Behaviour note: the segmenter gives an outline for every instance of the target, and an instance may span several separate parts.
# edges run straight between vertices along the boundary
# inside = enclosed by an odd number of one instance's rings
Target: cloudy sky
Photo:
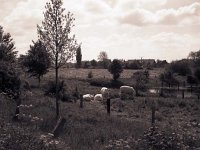
[[[64,0],[64,6],[66,9],[66,14],[68,10],[73,13],[75,18],[75,25],[73,31],[79,43],[82,43],[82,47],[83,59],[86,60],[96,59],[100,51],[106,51],[111,59],[115,58],[132,59],[146,58],[163,59],[170,61],[187,57],[188,53],[191,51],[196,51],[200,49],[200,0]],[[21,53],[26,53],[32,40],[37,40],[37,24],[41,25],[43,18],[44,7],[47,0],[0,0],[0,23],[6,32],[10,32],[16,44],[16,49]]]

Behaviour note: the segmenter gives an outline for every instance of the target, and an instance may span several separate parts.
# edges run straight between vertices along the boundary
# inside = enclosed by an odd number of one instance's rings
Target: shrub
[[[18,96],[20,92],[20,88],[21,82],[18,74],[14,67],[9,64],[10,63],[4,62],[0,62],[0,92],[3,92],[7,94],[8,96],[13,97]]]
[[[161,131],[156,127],[151,127],[145,132],[142,138],[142,139],[139,140],[138,145],[142,147],[142,149],[146,149],[161,150],[179,150],[183,149],[183,145],[184,146],[179,135],[177,133],[171,132],[167,130],[163,131]]]
[[[148,87],[147,88],[147,83],[149,79],[149,76],[148,71],[138,71],[134,73],[132,77],[133,78],[135,83],[134,84],[133,86],[136,91],[136,96],[139,96],[139,91],[146,91]]]
[[[0,148],[1,150],[5,149],[10,150],[18,149],[20,150],[25,149],[34,150],[38,149],[45,150],[50,150],[57,149],[55,142],[54,144],[46,143],[42,140],[37,137],[33,136],[33,135],[30,130],[19,128],[21,127],[15,127],[10,125],[6,125],[4,128],[0,128]],[[48,141],[46,142],[51,142],[49,141]]]
[[[114,59],[110,65],[108,70],[113,76],[113,80],[117,80],[120,76],[120,75],[123,71],[122,65],[120,61],[116,59]]]
[[[56,92],[56,82],[54,81],[49,81],[46,86],[45,89],[46,89],[45,94],[46,95],[50,95],[48,94],[53,95],[55,96]],[[65,87],[64,80],[60,81],[59,79],[58,82],[58,92],[60,97],[61,95],[61,94],[64,90],[65,92]]]
[[[88,78],[93,78],[93,74],[92,71],[89,71],[88,74]]]

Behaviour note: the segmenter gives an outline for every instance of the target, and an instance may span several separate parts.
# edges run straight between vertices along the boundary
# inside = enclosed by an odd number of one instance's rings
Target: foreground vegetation
[[[15,109],[15,103],[1,95],[0,100],[0,109],[1,131],[0,141],[1,145],[0,149],[31,149],[80,149],[84,150],[93,149],[189,149],[195,149],[199,148],[200,132],[200,102],[195,95],[189,95],[191,94],[186,92],[187,98],[183,99],[179,97],[172,96],[168,98],[159,97],[151,94],[144,97],[135,97],[134,101],[130,100],[121,101],[118,96],[119,88],[111,88],[112,95],[111,104],[111,116],[107,115],[105,103],[97,102],[84,102],[84,107],[79,109],[79,100],[68,102],[61,102],[61,116],[67,119],[63,130],[58,138],[53,138],[51,133],[56,125],[55,109],[55,101],[54,96],[45,95],[46,87],[52,74],[51,72],[44,76],[44,80],[42,80],[40,89],[37,85],[36,79],[28,78],[31,89],[31,91],[24,90],[21,97],[22,101],[20,107],[19,121],[15,122],[12,121],[12,117]],[[82,94],[90,93],[94,94],[99,92],[101,87],[90,85],[90,79],[87,79],[87,72],[90,70],[84,70],[86,75],[78,79],[62,76],[62,78],[66,84],[67,89],[73,91],[77,85]],[[153,129],[151,125],[151,108],[153,99],[156,101],[156,122]],[[120,80],[124,82],[131,83],[132,79],[128,77]],[[150,72],[150,79],[155,78],[154,74],[157,72],[155,70]],[[82,70],[77,70],[73,69],[68,71],[74,74]],[[94,80],[101,80],[93,76]],[[93,70],[93,72],[97,72],[100,70]],[[125,71],[124,74],[129,73],[129,71]],[[107,74],[101,74],[102,76],[106,75]],[[63,68],[63,74],[65,71]],[[105,78],[104,80],[110,80]]]

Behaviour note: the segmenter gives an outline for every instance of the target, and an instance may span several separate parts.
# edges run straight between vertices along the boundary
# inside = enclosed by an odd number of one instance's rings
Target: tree
[[[3,61],[7,61],[12,63],[15,62],[16,59],[17,51],[13,51],[15,50],[13,39],[12,39],[10,34],[8,33],[4,33],[3,27],[1,25],[0,28],[0,60]]]
[[[29,70],[26,71],[32,75],[30,76],[34,76],[38,79],[39,87],[40,87],[41,76],[42,76],[47,73],[49,68],[51,64],[51,60],[49,54],[44,45],[39,39],[37,42],[33,42],[33,47],[31,44],[30,47],[30,51],[29,49],[28,53],[22,61],[23,65]]]
[[[108,56],[106,52],[105,51],[101,51],[98,56],[98,60],[101,61],[105,61],[103,60],[108,59]]]
[[[119,78],[121,73],[123,72],[123,68],[120,61],[116,59],[114,59],[110,65],[108,69],[108,70],[113,76],[113,80],[115,81]]]
[[[183,60],[178,61],[174,61],[169,64],[168,69],[173,73],[177,73],[182,76],[190,75],[192,73],[190,67],[189,63],[188,62],[188,61],[183,59]]]
[[[11,62],[3,61],[0,64],[0,93],[2,93],[6,95],[8,97],[14,100],[17,106],[16,109],[14,119],[18,119],[19,111],[19,107],[21,103],[20,96],[21,91],[20,90],[21,81],[18,74],[16,70],[10,63]]]
[[[76,51],[76,67],[79,68],[81,67],[82,55],[81,50],[81,46],[79,46]]]
[[[195,77],[200,81],[200,68],[197,68],[194,73]]]
[[[200,63],[200,50],[195,52],[190,52],[188,56],[188,58],[192,60],[197,67]]]
[[[56,117],[60,116],[59,115],[59,101],[58,76],[58,72],[59,68],[67,62],[73,59],[76,52],[77,44],[76,45],[75,35],[71,35],[71,30],[74,25],[73,23],[75,19],[74,20],[73,14],[69,12],[65,16],[64,13],[65,9],[61,7],[63,4],[62,0],[50,0],[50,2],[47,2],[45,7],[46,11],[44,13],[44,21],[42,22],[42,26],[37,25],[38,29],[38,34],[41,40],[45,45],[50,54],[50,56],[54,65],[55,70],[56,90]]]
[[[99,55],[98,56],[99,65],[103,67],[104,69],[108,69],[110,63],[110,59],[109,61],[108,56],[106,52],[105,51],[101,51]]]
[[[94,58],[92,61],[91,59],[91,63],[90,61],[92,67],[96,68],[95,67],[97,66],[97,62]]]
[[[149,80],[149,74],[147,70],[143,71],[138,71],[134,73],[132,78],[133,78],[135,83],[134,84],[134,88],[136,92],[136,96],[139,96],[139,91],[146,91],[148,87],[147,88],[147,84]]]

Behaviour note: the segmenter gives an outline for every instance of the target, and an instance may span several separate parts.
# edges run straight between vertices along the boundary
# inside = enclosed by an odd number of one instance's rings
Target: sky
[[[191,51],[196,51],[200,50],[200,0],[64,0],[64,6],[66,15],[68,11],[74,14],[75,22],[74,21],[75,27],[73,27],[72,32],[76,37],[78,43],[81,43],[82,54],[83,60],[89,60],[96,59],[101,51],[106,51],[110,59],[140,59],[141,57],[144,59],[160,59],[170,61],[186,58]],[[45,10],[45,5],[48,0],[0,0],[0,25],[3,26],[5,32],[9,32],[15,42],[16,50],[21,54],[25,54],[29,49],[32,40],[37,41],[37,23],[39,26],[44,18],[43,13]]]

